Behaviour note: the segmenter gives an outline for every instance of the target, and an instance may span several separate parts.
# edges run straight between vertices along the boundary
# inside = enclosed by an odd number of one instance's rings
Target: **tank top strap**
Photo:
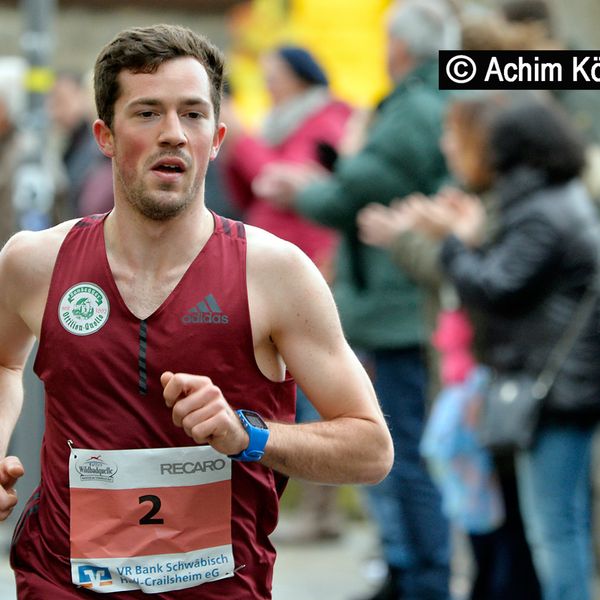
[[[215,229],[217,233],[222,233],[235,239],[241,239],[245,240],[246,238],[245,226],[242,222],[230,219],[217,214],[211,211],[215,221]]]

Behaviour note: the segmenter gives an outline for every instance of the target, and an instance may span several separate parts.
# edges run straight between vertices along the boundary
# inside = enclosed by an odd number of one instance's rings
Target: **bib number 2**
[[[139,504],[150,502],[152,506],[148,513],[142,517],[139,521],[139,525],[160,525],[164,524],[164,518],[154,518],[155,515],[160,511],[161,507],[161,501],[159,497],[155,495],[150,494],[146,494],[139,497]]]

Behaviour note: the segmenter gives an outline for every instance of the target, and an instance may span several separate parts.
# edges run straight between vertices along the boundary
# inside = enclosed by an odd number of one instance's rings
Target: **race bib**
[[[231,541],[231,460],[208,446],[160,449],[144,449],[109,451],[72,448],[69,461],[71,573],[73,584],[101,593],[134,590],[141,590],[145,593],[156,593],[187,588],[233,576],[234,565]]]

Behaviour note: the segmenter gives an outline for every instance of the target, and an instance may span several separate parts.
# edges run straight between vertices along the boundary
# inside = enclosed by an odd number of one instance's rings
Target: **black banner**
[[[600,89],[600,50],[557,51],[439,51],[439,88],[446,90],[471,90],[562,89]]]

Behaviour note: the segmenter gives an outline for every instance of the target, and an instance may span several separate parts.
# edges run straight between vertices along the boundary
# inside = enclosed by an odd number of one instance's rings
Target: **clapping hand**
[[[452,234],[459,238],[468,246],[475,247],[481,243],[485,220],[485,211],[479,198],[455,188],[446,188],[430,199],[423,196],[411,196],[406,201],[406,211],[410,216],[414,228],[434,239],[440,240]]]
[[[252,183],[252,190],[255,195],[266,200],[274,205],[284,209],[293,207],[296,194],[307,185],[328,176],[328,172],[322,167],[315,163],[295,163],[277,162],[266,165]]]
[[[382,248],[390,248],[395,238],[404,232],[412,228],[414,219],[411,212],[407,210],[406,199],[402,200],[397,199],[389,207],[381,204],[371,203],[361,210],[357,216],[357,224],[359,231],[359,238],[365,244]]]

